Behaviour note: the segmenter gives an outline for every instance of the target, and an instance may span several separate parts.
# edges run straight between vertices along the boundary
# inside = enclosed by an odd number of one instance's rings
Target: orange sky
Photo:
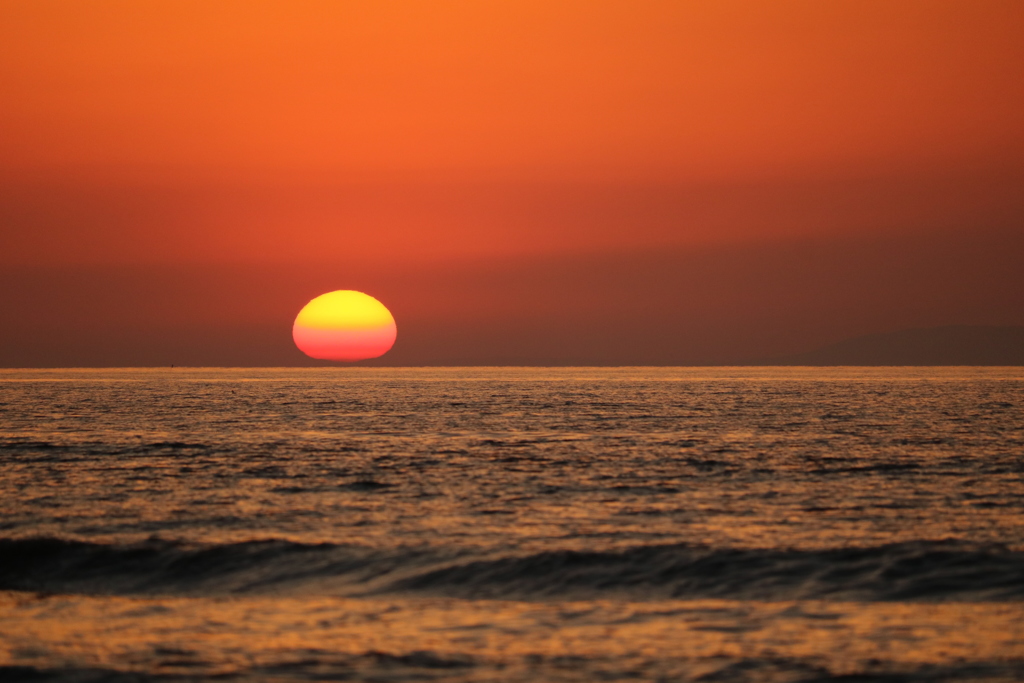
[[[81,287],[97,287],[81,331],[111,306],[98,282],[115,270],[137,268],[139,284],[150,267],[274,273],[271,290],[313,296],[302,272],[336,273],[334,288],[350,288],[365,273],[411,316],[434,315],[439,328],[477,333],[502,296],[487,286],[488,273],[505,268],[536,279],[539,264],[623,256],[623,263],[642,263],[646,253],[678,253],[679,264],[715,249],[737,254],[814,244],[969,245],[979,244],[971,273],[996,272],[1007,248],[1018,243],[1024,217],[1024,2],[1000,1],[887,0],[658,2],[277,2],[2,0],[0,4],[0,267],[25,269],[24,286],[0,294],[0,318],[47,305],[43,282],[82,272]],[[977,305],[922,301],[919,307],[846,326],[813,328],[818,314],[778,311],[779,353],[838,336],[925,321],[1022,324],[1020,280],[963,277],[971,301],[1005,301],[979,318]],[[195,325],[218,313],[225,330],[254,322],[215,285],[163,313],[176,320],[181,309],[196,311]],[[889,305],[867,282],[878,262],[867,260],[834,300],[851,311]],[[432,286],[449,289],[456,280],[471,292],[460,315],[445,319],[436,304],[413,304]],[[706,329],[734,329],[750,319],[731,288],[702,320]],[[574,311],[594,308],[594,288],[584,278],[560,283],[559,301]],[[516,307],[502,298],[501,309],[526,326],[544,293],[540,278]],[[643,273],[623,270],[614,285],[629,302],[644,299]],[[128,314],[118,315],[143,341],[159,332]],[[917,276],[924,292],[944,276],[924,268]],[[657,294],[668,303],[696,295],[683,288]],[[272,330],[279,312],[271,306],[259,322]],[[743,282],[742,272],[720,272],[722,282]],[[467,347],[464,357],[487,360],[487,354]],[[727,271],[746,257],[721,257]],[[60,319],[43,325],[59,337]]]

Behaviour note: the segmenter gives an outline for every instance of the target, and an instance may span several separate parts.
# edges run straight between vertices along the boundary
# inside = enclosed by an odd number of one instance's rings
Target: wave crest
[[[460,553],[401,549],[385,552],[332,544],[305,544],[276,540],[192,547],[161,540],[123,546],[48,538],[0,539],[0,590],[114,594],[203,594],[330,591],[346,594],[424,593],[461,598],[525,599],[579,599],[620,596],[634,599],[707,598],[770,600],[808,599],[906,601],[1024,599],[1024,553],[996,546],[977,546],[956,542],[912,542],[871,547],[815,550],[724,549],[681,545],[643,546],[608,552],[550,551],[530,555],[471,559]]]

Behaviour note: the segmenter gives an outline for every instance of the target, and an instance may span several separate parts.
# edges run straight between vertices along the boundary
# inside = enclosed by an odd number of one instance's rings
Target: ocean
[[[1024,681],[1024,368],[345,368],[309,369],[184,369],[0,370],[0,681],[64,681],[848,681]]]

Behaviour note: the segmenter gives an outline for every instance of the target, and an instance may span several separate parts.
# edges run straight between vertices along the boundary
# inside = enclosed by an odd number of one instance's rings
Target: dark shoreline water
[[[0,370],[0,679],[5,680],[585,680],[1020,680],[1024,670],[1024,368],[562,368],[338,369]]]

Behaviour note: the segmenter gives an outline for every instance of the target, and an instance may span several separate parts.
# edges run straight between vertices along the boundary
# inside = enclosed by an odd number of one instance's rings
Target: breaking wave
[[[705,598],[772,600],[815,599],[879,601],[1024,600],[1024,553],[996,546],[977,546],[956,542],[913,542],[870,547],[816,550],[725,549],[680,545],[640,546],[613,552],[552,551],[522,556],[474,558],[456,553],[402,549],[386,552],[333,544],[306,544],[275,540],[204,546],[186,546],[166,541],[113,545],[50,538],[0,539],[0,590],[103,594],[220,594],[329,591],[346,595],[412,593],[471,598],[516,599],[579,599],[620,596],[636,599]]]

